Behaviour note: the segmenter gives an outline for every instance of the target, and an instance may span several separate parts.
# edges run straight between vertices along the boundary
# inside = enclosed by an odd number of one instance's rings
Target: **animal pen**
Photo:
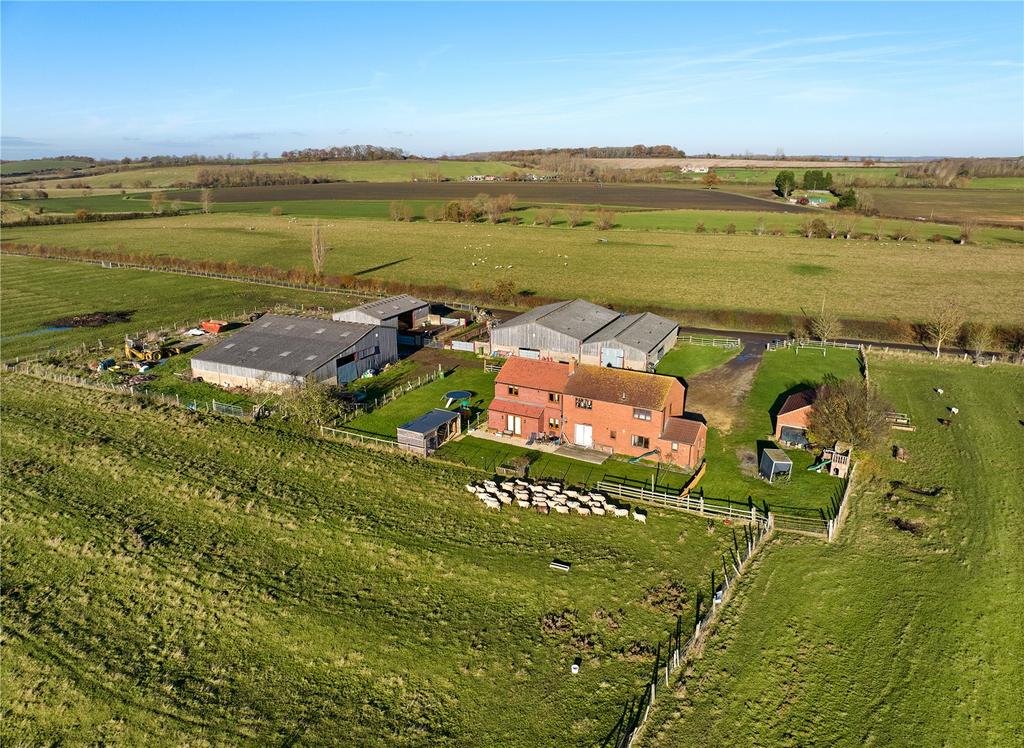
[[[461,417],[458,412],[441,409],[433,409],[422,416],[397,428],[397,441],[400,448],[425,457],[434,453],[438,448],[451,439],[461,434]]]
[[[790,480],[793,469],[792,461],[781,449],[773,448],[767,448],[762,451],[759,467],[760,476],[770,483],[780,480]]]

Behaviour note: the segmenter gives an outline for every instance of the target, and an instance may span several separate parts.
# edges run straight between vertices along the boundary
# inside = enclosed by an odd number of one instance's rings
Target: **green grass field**
[[[656,367],[657,373],[685,379],[721,365],[739,353],[739,349],[728,349],[684,343],[679,343],[663,357]]]
[[[785,396],[797,390],[819,385],[829,373],[844,379],[860,376],[856,350],[832,349],[823,357],[818,351],[783,349],[766,353],[755,374],[751,388],[742,405],[740,416],[728,432],[723,432],[710,420],[706,456],[708,471],[701,485],[708,496],[726,498],[736,501],[752,500],[756,504],[784,514],[817,514],[818,510],[827,510],[841,483],[828,475],[806,472],[816,457],[805,450],[785,450],[794,462],[791,482],[769,484],[757,478],[756,461],[760,456],[759,446],[774,446],[771,438],[774,428],[772,415],[781,404]],[[741,469],[742,453],[750,454],[756,463],[746,473]]]
[[[525,226],[404,223],[362,220],[337,220],[320,224],[332,249],[327,259],[327,271],[418,284],[445,284],[460,288],[489,287],[508,278],[519,291],[565,298],[578,296],[612,304],[640,304],[682,309],[734,309],[802,313],[827,291],[830,307],[848,317],[921,319],[932,309],[936,298],[961,297],[971,317],[994,322],[1018,322],[1024,315],[1024,303],[1015,280],[1024,273],[1024,255],[1017,246],[995,245],[987,247],[769,237],[626,232],[608,234],[588,229],[567,230]],[[309,221],[277,217],[210,215],[70,225],[4,229],[4,240],[239,262],[251,265],[268,264],[284,268],[309,267]]]
[[[715,746],[750,745],[805,746],[1019,746],[1024,724],[1018,700],[1024,671],[1024,631],[1018,618],[1024,606],[1024,567],[1019,556],[1024,534],[1020,503],[1020,473],[1024,460],[1024,379],[1017,368],[1000,365],[983,370],[966,365],[872,357],[871,376],[897,409],[908,411],[919,428],[915,433],[895,432],[875,457],[859,468],[861,488],[853,493],[851,515],[837,542],[831,545],[779,536],[754,565],[685,685],[657,706],[641,745],[655,747],[703,745]],[[938,498],[892,490],[889,480],[900,480],[919,488],[944,487]],[[909,449],[908,463],[897,464],[887,452],[893,442]],[[950,429],[936,423],[953,403],[961,409]],[[938,385],[946,391],[941,398],[932,389]]]
[[[105,344],[118,341],[127,334],[156,329],[185,320],[193,321],[272,306],[277,303],[340,308],[353,305],[347,296],[320,294],[154,272],[102,268],[97,266],[2,255],[0,259],[0,356],[7,361],[51,348],[66,348],[86,343],[94,347],[101,338]],[[96,328],[85,327],[66,330],[46,330],[47,324],[59,318],[99,311],[134,311],[130,321]]]
[[[649,676],[654,645],[673,629],[677,611],[690,622],[697,588],[705,588],[732,536],[707,532],[705,519],[652,510],[647,525],[607,518],[546,516],[514,509],[492,514],[462,489],[479,473],[309,437],[269,421],[250,424],[7,375],[3,376],[4,447],[2,519],[4,664],[0,676],[5,705],[0,733],[5,744],[265,744],[588,746],[600,743]],[[569,575],[547,568],[556,557],[573,563]],[[568,671],[576,656],[582,659],[578,677]]]
[[[121,171],[83,177],[74,179],[96,187],[108,187],[119,184],[124,188],[138,187],[144,181],[143,187],[165,188],[181,182],[194,182],[200,169],[223,170],[250,169],[259,172],[275,173],[280,172],[296,173],[312,178],[325,178],[333,180],[383,182],[410,181],[416,178],[425,179],[432,171],[439,171],[445,178],[458,179],[477,174],[502,174],[516,169],[512,165],[501,162],[407,160],[403,161],[355,161],[283,162],[222,166],[214,165],[172,166],[149,168],[135,167]],[[61,180],[40,183],[44,188]]]
[[[56,170],[66,170],[86,168],[93,166],[92,162],[72,159],[32,159],[28,160],[21,160],[7,161],[0,163],[0,174],[9,176]]]
[[[455,354],[452,359],[459,362],[447,370],[445,378],[436,380],[413,390],[369,413],[359,416],[345,424],[344,428],[369,435],[395,440],[397,427],[422,415],[434,408],[445,408],[445,393],[454,390],[467,390],[473,393],[470,403],[471,410],[476,413],[486,410],[493,396],[495,374],[484,371],[480,359],[468,354],[461,358]]]

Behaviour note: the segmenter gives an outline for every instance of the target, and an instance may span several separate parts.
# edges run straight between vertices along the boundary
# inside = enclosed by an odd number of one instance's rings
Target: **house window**
[[[616,431],[612,429],[609,433],[609,437],[612,441],[616,439]]]
[[[636,419],[646,421],[652,421],[652,414],[650,410],[638,408],[633,408],[633,418]]]
[[[678,451],[678,443],[672,441],[671,446],[671,450],[674,452]]]
[[[548,394],[549,403],[550,402],[556,403],[560,402],[560,394],[552,392]]]
[[[580,398],[576,398],[575,403],[577,409],[581,409],[592,410],[592,401],[588,399]]]
[[[560,425],[560,422],[558,418],[550,417],[548,423],[549,429],[558,429]]]
[[[507,387],[508,393],[511,396],[519,396],[519,390],[518,386],[511,386],[511,385]]]
[[[649,449],[649,438],[644,436],[634,435],[632,438],[632,446],[645,449]]]

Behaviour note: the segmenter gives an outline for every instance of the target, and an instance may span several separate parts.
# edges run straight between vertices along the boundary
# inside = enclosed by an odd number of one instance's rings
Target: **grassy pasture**
[[[280,162],[260,164],[167,166],[150,168],[135,167],[121,171],[83,177],[74,179],[98,187],[109,187],[120,183],[125,189],[147,180],[151,183],[146,187],[165,188],[180,182],[195,182],[199,169],[224,170],[238,170],[247,169],[270,173],[295,173],[312,178],[325,178],[334,180],[381,182],[410,181],[416,178],[426,178],[428,172],[436,170],[449,179],[461,179],[467,176],[481,174],[502,174],[516,169],[511,164],[496,162],[406,160],[402,161],[335,161],[313,162]],[[44,190],[48,183],[42,183]]]
[[[30,174],[37,172],[79,169],[91,167],[92,163],[87,161],[68,159],[31,159],[23,160],[7,161],[0,163],[0,174],[7,176]]]
[[[1024,317],[1024,305],[1016,280],[1024,271],[1024,257],[1017,246],[997,245],[987,247],[769,237],[626,232],[606,234],[586,229],[566,230],[527,226],[402,223],[362,220],[336,220],[321,224],[332,250],[327,259],[327,272],[421,284],[444,283],[458,288],[491,287],[497,280],[510,279],[519,290],[562,298],[579,296],[613,304],[661,305],[667,308],[736,309],[798,313],[819,301],[826,289],[831,307],[844,316],[866,318],[924,318],[938,298],[957,292],[974,319],[1013,323]],[[309,221],[267,216],[187,216],[62,226],[7,228],[4,240],[229,261],[286,268],[309,267]]]
[[[1024,226],[1024,193],[1017,189],[937,189],[879,188],[869,190],[876,208],[885,215],[915,219],[919,217],[930,220],[957,222],[969,217],[979,221]]]
[[[706,746],[734,746],[738,734],[746,745],[915,746],[1018,746],[1024,727],[1018,696],[1024,672],[1024,633],[1018,615],[1024,607],[1024,568],[1019,555],[1024,533],[1019,500],[1024,448],[1019,420],[1024,419],[1024,382],[1018,369],[998,366],[983,370],[965,365],[874,357],[871,362],[872,378],[898,409],[908,411],[919,428],[915,433],[895,433],[879,454],[860,467],[862,486],[852,496],[851,515],[837,543],[829,545],[780,536],[756,562],[727,609],[710,645],[681,689],[656,706],[641,745],[662,748],[693,745],[696,734]],[[892,489],[889,480],[900,480],[919,488],[944,487],[940,496],[930,497]],[[910,450],[907,464],[895,463],[887,453],[893,441]],[[936,423],[951,403],[961,408],[950,429]],[[940,398],[932,389],[940,384],[947,393]],[[898,529],[896,519],[914,531]]]
[[[311,744],[484,746],[595,745],[603,739],[649,674],[653,645],[673,627],[676,610],[691,621],[693,598],[732,541],[725,531],[708,534],[704,519],[653,510],[647,525],[606,518],[545,516],[514,509],[491,514],[461,488],[477,474],[462,469],[310,438],[269,421],[255,425],[4,375],[3,523],[4,591],[3,741],[12,744],[217,744],[302,742]],[[554,556],[574,564],[568,575],[547,568]],[[568,674],[575,657],[583,659],[579,676]],[[665,590],[683,590],[672,603]]]
[[[728,349],[684,343],[679,343],[663,357],[656,367],[657,373],[686,379],[721,365],[732,358],[738,353],[738,349]]]
[[[103,339],[105,343],[117,341],[127,334],[154,329],[183,320],[198,320],[281,303],[339,308],[351,305],[346,296],[319,294],[153,272],[102,268],[95,266],[2,255],[0,259],[0,354],[7,361],[52,347],[66,348]],[[102,327],[47,331],[42,329],[57,318],[100,311],[122,311],[135,310],[131,320]]]

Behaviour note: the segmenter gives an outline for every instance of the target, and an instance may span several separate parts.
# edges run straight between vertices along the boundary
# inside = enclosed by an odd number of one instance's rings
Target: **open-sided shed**
[[[440,409],[433,409],[424,415],[397,428],[397,438],[399,447],[423,456],[427,456],[431,454],[447,441],[461,433],[461,421],[459,412]]]
[[[791,477],[793,469],[793,463],[783,450],[775,448],[767,448],[762,451],[759,467],[760,476],[771,483],[777,479],[781,479],[785,480]]]

